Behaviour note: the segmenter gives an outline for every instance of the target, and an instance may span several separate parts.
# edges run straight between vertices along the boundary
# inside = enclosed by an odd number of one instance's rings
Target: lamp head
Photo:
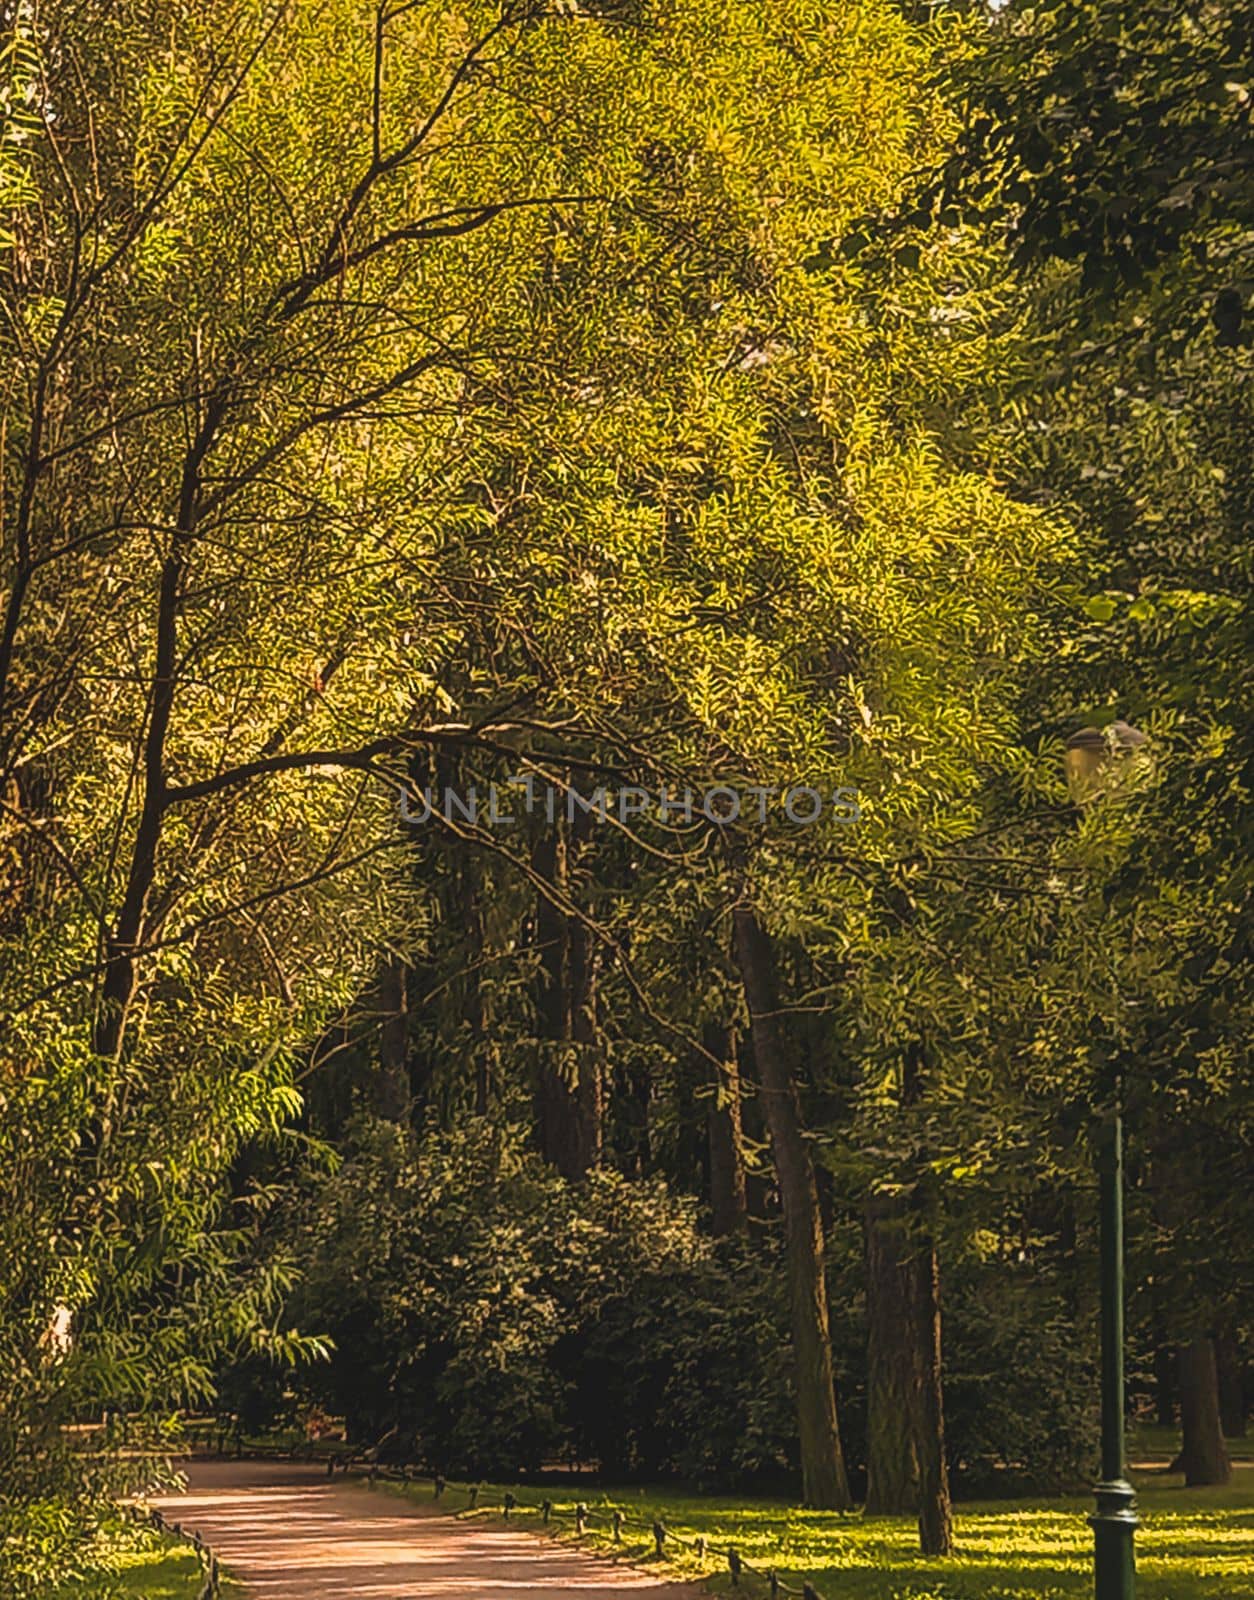
[[[1074,798],[1081,803],[1102,791],[1101,778],[1118,771],[1147,743],[1147,735],[1120,718],[1103,730],[1093,727],[1083,728],[1070,736],[1065,743],[1065,768],[1069,787]]]

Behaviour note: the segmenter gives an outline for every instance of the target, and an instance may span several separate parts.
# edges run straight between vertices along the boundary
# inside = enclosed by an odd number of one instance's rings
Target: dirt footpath
[[[466,1521],[348,1481],[326,1479],[324,1468],[298,1464],[194,1462],[186,1464],[188,1492],[155,1500],[167,1517],[209,1541],[234,1576],[243,1582],[248,1600],[516,1600],[531,1593],[547,1600],[698,1600],[694,1585],[662,1583],[646,1575],[491,1521]]]

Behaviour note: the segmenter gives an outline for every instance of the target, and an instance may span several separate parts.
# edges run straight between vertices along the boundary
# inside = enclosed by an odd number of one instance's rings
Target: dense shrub
[[[710,1249],[678,1275],[646,1270],[608,1301],[560,1354],[579,1377],[574,1409],[581,1446],[615,1479],[655,1477],[669,1471],[700,1487],[754,1485],[777,1488],[798,1469],[786,1302],[775,1252],[729,1242]]]
[[[1097,1460],[1098,1334],[1090,1316],[1078,1331],[1075,1316],[1048,1267],[1028,1261],[982,1260],[974,1249],[949,1264],[945,1293],[946,1420],[948,1447],[960,1487],[969,1491],[1072,1488],[1091,1479]]]
[[[454,1131],[423,1134],[362,1116],[351,1124],[338,1171],[310,1180],[303,1202],[288,1218],[282,1247],[299,1261],[304,1280],[289,1311],[301,1328],[334,1339],[330,1360],[303,1369],[304,1396],[346,1416],[353,1439],[458,1474],[512,1476],[576,1454],[617,1481],[675,1475],[703,1487],[795,1488],[797,1465],[786,1296],[776,1228],[758,1226],[746,1240],[713,1241],[693,1204],[658,1180],[633,1180],[605,1170],[571,1186],[530,1150],[522,1131],[472,1119]],[[1077,1337],[1060,1285],[1046,1265],[992,1258],[951,1238],[943,1267],[947,1443],[958,1484],[966,1490],[1067,1487],[1088,1476],[1095,1460],[1093,1338]],[[850,1472],[860,1482],[865,1440],[865,1351],[859,1226],[847,1217],[830,1228],[833,1335]],[[257,1397],[235,1397],[248,1413],[276,1405],[272,1382],[261,1381]],[[230,1384],[248,1390],[248,1372],[235,1369]]]
[[[526,1148],[519,1133],[482,1122],[418,1138],[393,1125],[360,1119],[353,1126],[346,1159],[336,1174],[316,1187],[288,1231],[306,1272],[296,1311],[304,1326],[330,1334],[336,1345],[330,1360],[305,1374],[320,1398],[347,1415],[353,1435],[459,1473],[509,1474],[575,1450],[621,1473],[676,1471],[710,1482],[786,1467],[792,1430],[780,1288],[772,1257],[756,1258],[745,1248],[721,1250],[699,1229],[695,1206],[657,1181],[633,1181],[605,1171],[572,1188]]]

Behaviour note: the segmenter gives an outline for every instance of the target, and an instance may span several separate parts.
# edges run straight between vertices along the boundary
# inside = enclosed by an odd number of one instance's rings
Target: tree
[[[929,433],[937,399],[960,380],[929,318],[936,281],[893,283],[916,302],[855,332],[878,286],[837,263],[826,246],[853,204],[901,182],[906,130],[884,90],[913,60],[909,34],[876,12],[882,55],[872,105],[885,133],[883,174],[844,171],[823,129],[848,112],[828,50],[845,44],[804,30],[812,12],[798,7],[794,51],[782,52],[750,22],[714,49],[678,18],[673,48],[693,51],[718,82],[726,118],[752,82],[807,110],[807,124],[770,157],[711,161],[703,142],[709,102],[672,102],[673,131],[648,153],[645,199],[609,233],[588,211],[565,219],[543,285],[546,326],[534,341],[531,368],[510,373],[508,394],[518,425],[503,439],[489,475],[492,526],[509,528],[510,543],[494,550],[495,581],[533,602],[529,624],[491,654],[498,693],[530,672],[584,724],[588,767],[624,782],[775,784],[836,777],[900,783],[871,851],[889,855],[950,803],[970,804],[980,767],[1006,748],[1005,703],[992,681],[1022,654],[1024,612],[1058,535],[976,475],[952,471]],[[792,1208],[811,1286],[823,1247],[801,1160]],[[761,873],[771,902],[795,889],[793,868],[768,830]],[[797,1297],[804,1349],[819,1362],[826,1339],[817,1287]],[[803,898],[810,916],[848,892],[844,873],[823,868]],[[968,551],[969,592],[956,607],[941,584],[956,542]],[[938,257],[934,273],[967,272],[973,307],[985,291],[979,260]],[[834,1436],[814,1469],[825,1494],[839,1494]],[[921,744],[945,753],[925,778],[911,752]],[[840,70],[855,77],[873,66],[864,42]],[[811,174],[817,161],[832,189],[816,212]],[[982,702],[974,722],[965,700],[976,678]],[[834,1413],[827,1402],[806,1409],[831,1429]],[[781,1150],[799,1146],[800,1130],[778,1130]],[[612,692],[589,697],[588,682],[608,680]],[[786,611],[777,600],[786,593],[806,602]],[[902,396],[924,374],[917,402]],[[556,930],[540,942],[556,953]]]
[[[952,1547],[952,1519],[943,1417],[940,1279],[934,1220],[930,1218],[925,1182],[917,1182],[907,1194],[873,1193],[866,1203],[864,1223],[868,1338],[867,1469],[867,1513],[918,1513],[921,1549],[928,1554],[948,1554]],[[902,1101],[907,1107],[917,1101],[921,1086],[921,1049],[908,1051],[902,1070]]]
[[[967,412],[974,436],[1004,440],[1022,495],[1068,514],[1083,537],[1086,560],[1065,592],[1067,645],[1050,677],[1025,695],[1024,723],[1040,740],[1121,714],[1152,732],[1159,780],[1136,804],[1133,831],[1098,829],[1089,841],[1114,853],[1074,863],[1107,881],[1098,946],[1119,962],[1127,993],[1109,993],[1091,1014],[1095,1034],[1121,1034],[1097,1092],[1122,1084],[1132,1137],[1131,1306],[1139,1337],[1158,1345],[1163,1376],[1174,1344],[1192,1345],[1198,1328],[1247,1326],[1250,1289],[1239,1244],[1250,1223],[1239,1193],[1250,1107],[1240,1070],[1249,1018],[1249,876],[1239,841],[1249,832],[1249,412],[1250,102],[1237,64],[1249,55],[1251,8],[1205,5],[1194,11],[1108,0],[1090,7],[1012,4],[958,32],[940,71],[962,123],[953,151],[893,219],[873,218],[853,249],[911,250],[920,229],[981,225],[1001,239],[1032,307],[1025,363]],[[1077,949],[1057,980],[1094,998],[1094,965]],[[1136,994],[1152,1026],[1111,1026]],[[1200,1367],[1190,1384],[1194,1398],[1208,1387]]]
[[[1213,1338],[1202,1336],[1191,1341],[1180,1352],[1180,1386],[1183,1441],[1180,1462],[1187,1486],[1227,1483],[1231,1468],[1221,1429],[1217,1372]]]
[[[449,486],[470,380],[504,359],[512,295],[529,271],[544,212],[562,204],[533,149],[517,167],[500,154],[529,115],[477,69],[536,20],[533,6],[426,13],[352,4],[317,11],[267,5],[245,23],[228,7],[164,5],[120,17],[108,6],[4,8],[4,65],[21,79],[4,99],[3,426],[5,604],[0,632],[0,733],[6,861],[14,866],[3,927],[5,1166],[3,1394],[6,1475],[19,1498],[40,1498],[61,1423],[108,1399],[152,1410],[204,1395],[223,1345],[291,1355],[310,1348],[278,1322],[285,1268],[254,1269],[225,1197],[224,1176],[243,1142],[281,1138],[300,1104],[293,1080],[300,1047],[372,978],[412,907],[385,781],[414,750],[465,743],[469,723],[438,704],[435,670],[459,632],[455,606],[431,617],[432,551],[461,508]],[[497,153],[486,168],[469,155],[488,124]],[[65,1359],[44,1358],[54,1322]]]
[[[735,1234],[744,1228],[747,1218],[747,1197],[743,1134],[740,1076],[736,1035],[733,1029],[708,1021],[703,1028],[702,1041],[706,1057],[719,1063],[709,1101],[707,1125],[710,1200],[713,1232],[717,1238]]]
[[[958,1137],[944,1107],[989,1031],[951,974],[930,994],[930,932],[995,917],[977,892],[953,906],[952,867],[1024,776],[1019,685],[1052,643],[1052,582],[1070,551],[1065,523],[1006,490],[1004,445],[972,441],[970,391],[1018,357],[1018,313],[985,241],[956,234],[875,268],[836,248],[858,216],[897,205],[914,163],[945,152],[945,108],[919,81],[929,41],[882,0],[832,10],[816,1],[545,9],[529,4],[267,6],[253,18],[169,2],[136,17],[104,4],[20,15],[23,139],[0,141],[12,241],[4,262],[6,608],[0,634],[0,747],[11,892],[4,902],[5,1070],[15,1087],[2,1270],[23,1311],[5,1353],[5,1397],[34,1485],[40,1442],[25,1420],[54,1393],[50,1424],[142,1375],[146,1405],[204,1391],[222,1351],[301,1352],[280,1310],[287,1257],[256,1264],[231,1221],[274,1192],[243,1177],[259,1143],[284,1178],[293,1123],[324,1132],[360,1089],[391,1126],[372,1135],[411,1171],[410,1122],[453,1139],[473,1113],[519,1118],[594,1207],[607,1160],[697,1184],[672,1152],[695,1061],[712,1085],[710,1170],[722,1232],[746,1212],[744,1153],[767,1130],[783,1209],[804,1493],[817,1506],[848,1501],[833,1377],[830,1238],[816,1153],[865,1144],[852,1212],[886,1184],[908,1195],[914,1440],[929,1547],[946,1543],[938,1275]],[[499,830],[476,816],[397,825],[395,801],[432,773],[457,785],[531,779],[612,787],[611,819]],[[917,1106],[894,1108],[904,1153],[880,1164],[857,1103],[886,1061],[921,1043],[910,1005],[926,1005],[938,1063]],[[522,1360],[505,1394],[529,1452],[557,1436],[558,1367],[545,1368],[544,1418],[527,1408]],[[447,1384],[446,1443],[459,1396],[501,1398],[472,1366],[440,1363],[456,1305],[426,1347]],[[354,1417],[372,1426],[403,1369],[393,1345],[373,1350]],[[71,1311],[75,1353],[49,1367],[39,1344],[59,1305]],[[759,796],[762,812],[711,816],[699,798],[712,786]],[[727,1068],[747,1008],[757,1084]],[[672,804],[623,812],[623,797],[664,782]],[[821,801],[812,826],[780,808],[794,789]],[[543,1346],[550,1306],[538,1292],[524,1331]],[[416,1309],[388,1286],[392,1339]],[[833,811],[867,796],[857,833]],[[733,926],[741,994],[727,978]]]
[[[739,906],[733,912],[737,958],[744,981],[754,1056],[766,1102],[775,1168],[780,1185],[783,1207],[805,1504],[845,1510],[851,1501],[838,1424],[828,1321],[824,1234],[813,1161],[805,1140],[799,1097],[778,1019],[780,1002],[769,939],[751,907]]]

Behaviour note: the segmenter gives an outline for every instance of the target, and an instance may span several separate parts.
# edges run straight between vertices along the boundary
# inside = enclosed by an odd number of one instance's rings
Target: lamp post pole
[[[1098,1130],[1096,1151],[1099,1188],[1101,1344],[1101,1473],[1094,1489],[1095,1509],[1089,1520],[1094,1532],[1095,1600],[1135,1600],[1135,1531],[1140,1522],[1135,1509],[1135,1493],[1127,1477],[1125,1437],[1123,1167],[1121,1092],[1117,1087],[1115,1103]],[[1122,761],[1130,760],[1147,739],[1141,731],[1117,721],[1106,731],[1086,727],[1066,740],[1066,769],[1077,804],[1084,804],[1103,792],[1103,779]]]

